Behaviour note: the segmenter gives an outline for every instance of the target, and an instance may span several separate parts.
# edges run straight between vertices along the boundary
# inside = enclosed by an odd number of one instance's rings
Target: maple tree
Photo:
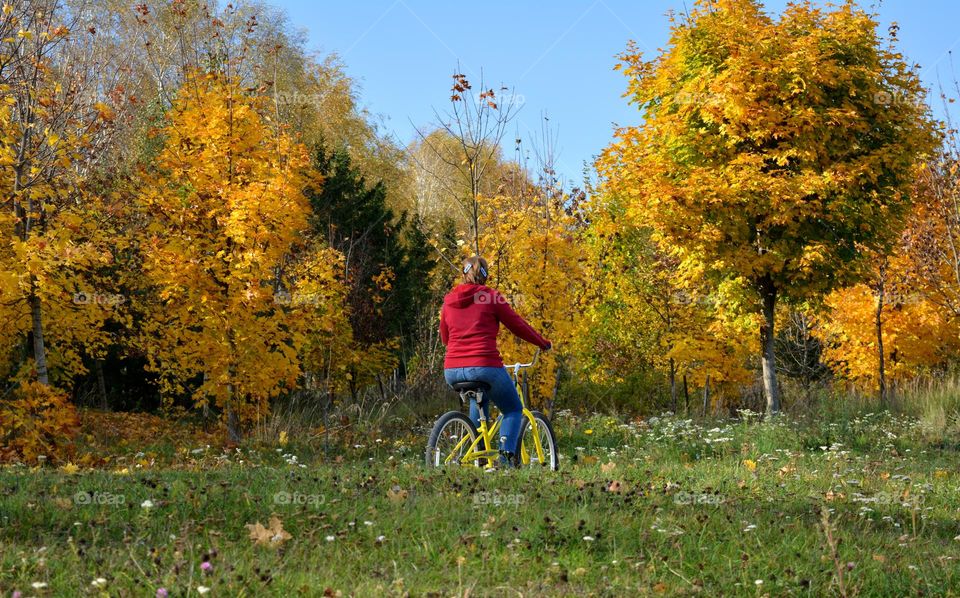
[[[266,401],[286,388],[294,387],[301,372],[299,358],[310,331],[333,331],[335,315],[340,312],[339,254],[320,244],[304,251],[309,204],[303,190],[320,186],[320,181],[311,174],[307,150],[260,114],[262,99],[245,93],[237,81],[217,74],[198,73],[185,83],[162,131],[164,146],[141,186],[138,200],[149,223],[142,243],[144,276],[156,295],[140,336],[150,359],[150,368],[160,372],[165,391],[174,394],[189,391],[198,405],[215,404],[224,410],[230,436],[238,440],[242,423],[266,414]]]
[[[486,283],[497,288],[525,320],[554,344],[557,350],[544,353],[536,370],[529,373],[531,388],[539,400],[548,400],[551,406],[557,393],[563,361],[571,356],[572,342],[576,337],[578,316],[582,308],[584,274],[574,218],[563,209],[563,197],[552,199],[539,192],[535,195],[520,198],[503,195],[479,198],[480,247],[490,264],[490,280]],[[529,362],[534,349],[502,327],[498,343],[505,362]],[[473,253],[467,243],[461,243],[465,258]]]
[[[25,355],[30,355],[37,382],[51,383],[51,366],[56,366],[64,377],[83,369],[78,356],[86,348],[93,351],[104,342],[103,325],[110,313],[73,300],[79,292],[91,295],[104,290],[91,288],[85,274],[94,266],[112,259],[102,245],[102,235],[88,224],[88,214],[97,207],[85,186],[85,177],[111,139],[115,123],[126,104],[119,67],[100,65],[90,57],[91,37],[71,31],[78,17],[57,10],[56,2],[5,4],[0,19],[0,88],[4,99],[0,109],[0,195],[5,206],[0,219],[0,313],[5,337],[17,340],[9,347],[15,353],[22,342],[19,354],[7,354],[7,362],[26,364]]]
[[[943,365],[960,351],[960,329],[955,318],[918,292],[908,269],[909,256],[900,254],[878,260],[878,265],[871,277],[863,283],[835,291],[826,297],[825,304],[828,310],[822,318],[823,324],[817,333],[824,340],[824,359],[837,372],[864,389],[876,391],[882,402],[889,399],[889,381],[903,381],[913,378],[925,369]]]
[[[629,199],[631,216],[654,231],[654,241],[667,253],[679,259],[680,270],[699,274],[719,285],[738,285],[760,316],[762,378],[768,413],[780,411],[775,361],[775,315],[778,302],[800,301],[826,293],[863,276],[866,252],[889,247],[897,236],[909,203],[911,182],[918,161],[934,144],[919,78],[892,46],[884,46],[876,33],[876,20],[850,2],[825,10],[805,1],[789,5],[777,20],[768,16],[756,0],[701,0],[685,21],[674,22],[666,51],[646,62],[634,45],[621,55],[620,66],[629,80],[628,97],[643,111],[644,124],[620,129],[598,164],[608,188]]]
[[[718,311],[719,303],[706,285],[678,279],[678,259],[659,250],[652,240],[650,228],[635,225],[627,218],[625,202],[615,195],[597,194],[586,204],[584,218],[590,225],[581,237],[581,246],[587,257],[588,298],[580,324],[579,338],[581,366],[587,376],[599,382],[623,384],[631,373],[647,367],[667,376],[671,409],[676,412],[682,386],[685,408],[689,410],[689,385],[702,388],[710,406],[732,396],[749,377],[743,319]]]

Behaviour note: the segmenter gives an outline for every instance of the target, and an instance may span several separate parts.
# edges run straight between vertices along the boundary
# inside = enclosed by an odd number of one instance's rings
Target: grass
[[[487,473],[471,469],[427,470],[421,464],[422,429],[400,439],[357,438],[324,456],[314,440],[282,447],[255,445],[226,450],[201,446],[170,446],[161,438],[123,449],[106,465],[73,473],[55,468],[6,467],[0,473],[0,594],[152,596],[162,587],[172,596],[198,595],[201,585],[213,596],[359,595],[511,596],[688,594],[758,596],[855,596],[960,595],[957,453],[942,444],[928,445],[919,420],[877,412],[838,422],[779,419],[773,422],[695,421],[666,417],[633,422],[598,416],[585,419],[562,413],[556,420],[563,458],[560,472],[524,471]],[[254,544],[246,524],[268,524],[275,516],[291,537],[272,546]]]

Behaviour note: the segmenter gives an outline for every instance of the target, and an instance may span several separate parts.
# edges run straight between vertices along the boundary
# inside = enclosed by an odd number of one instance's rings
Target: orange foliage
[[[3,435],[0,439],[0,461],[22,461],[33,464],[44,457],[51,462],[64,461],[72,452],[72,439],[78,430],[79,422],[77,414],[66,392],[37,382],[30,382],[20,386],[15,392],[12,401],[0,401],[0,418]]]

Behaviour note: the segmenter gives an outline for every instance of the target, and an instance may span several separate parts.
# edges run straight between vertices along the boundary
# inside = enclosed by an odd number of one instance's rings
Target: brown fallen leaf
[[[387,497],[393,502],[402,502],[406,500],[409,495],[408,491],[399,487],[395,485],[391,489],[387,491]]]
[[[598,463],[598,457],[589,455],[585,455],[580,458],[580,462],[585,465],[592,465]]]
[[[611,462],[606,463],[601,465],[601,471],[605,473],[609,472],[616,468],[616,463],[611,461]]]
[[[614,480],[609,483],[607,487],[607,491],[613,493],[624,493],[625,489],[624,485],[618,480]]]
[[[274,516],[269,519],[269,527],[264,527],[259,521],[253,524],[247,524],[246,526],[250,531],[249,537],[258,545],[277,546],[292,538],[291,534],[284,530],[280,519]]]

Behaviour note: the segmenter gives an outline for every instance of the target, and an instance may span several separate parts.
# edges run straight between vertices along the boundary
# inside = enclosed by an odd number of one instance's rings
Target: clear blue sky
[[[636,124],[639,113],[621,97],[626,85],[622,74],[612,71],[616,56],[632,38],[643,50],[653,53],[668,41],[668,10],[684,11],[684,2],[677,0],[490,0],[467,2],[440,0],[268,0],[286,11],[294,27],[308,32],[308,49],[322,53],[337,52],[344,60],[348,73],[360,83],[362,104],[373,113],[383,117],[386,129],[403,145],[415,139],[414,124],[428,127],[435,122],[432,109],[448,107],[450,77],[459,62],[463,74],[477,80],[482,69],[485,80],[496,88],[501,82],[514,89],[524,103],[513,125],[526,144],[541,127],[541,116],[546,112],[557,131],[558,169],[574,186],[580,182],[583,161],[590,161],[610,141],[614,125]],[[960,3],[955,0],[884,0],[879,9],[882,33],[893,20],[900,25],[900,47],[909,60],[919,64],[926,85],[950,84],[953,70],[948,50],[954,50],[960,63]],[[768,11],[779,12],[787,2],[783,0],[766,1]],[[508,133],[505,151],[512,156],[514,130]],[[876,2],[867,0],[861,4],[869,7]]]

